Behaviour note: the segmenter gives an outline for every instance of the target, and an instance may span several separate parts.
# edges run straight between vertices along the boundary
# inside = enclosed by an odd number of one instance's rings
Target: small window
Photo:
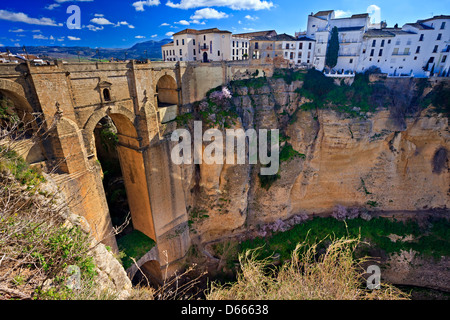
[[[178,47],[179,44],[179,40],[176,40],[176,44]]]
[[[381,42],[381,47],[384,47],[385,42],[384,38]]]
[[[104,102],[105,101],[111,101],[111,98],[109,89],[106,89],[106,87],[103,91]]]
[[[309,45],[308,49],[311,50],[312,48],[312,43],[309,43]]]
[[[447,59],[447,55],[445,55],[442,57],[442,61],[440,62],[445,63]]]
[[[180,49],[180,55],[182,55],[182,49]]]
[[[383,49],[380,49],[379,52],[379,56],[382,56],[383,52]]]
[[[435,45],[434,50],[433,48],[433,53],[437,53],[438,49],[438,45]]]
[[[353,63],[353,59],[350,59],[349,63],[352,64]]]
[[[416,54],[420,53],[420,51],[421,47],[419,45],[416,50]]]
[[[440,29],[442,30],[445,29],[446,22],[442,22]]]
[[[437,41],[441,40],[442,36],[442,35],[440,32],[437,37]]]
[[[185,45],[185,41],[186,40],[182,39],[182,45]]]
[[[373,57],[374,55],[374,49],[371,49],[370,56]]]
[[[421,34],[419,40],[419,41],[423,41],[424,39],[424,34]]]
[[[206,35],[204,35],[204,41],[206,41]]]
[[[195,40],[196,39],[193,39],[193,43],[194,47],[196,43]]]
[[[376,45],[376,40],[373,40],[372,45],[372,47],[375,47]]]
[[[193,54],[195,57],[196,53],[196,49],[193,49]]]
[[[222,56],[221,55],[219,50],[218,53],[218,57]]]

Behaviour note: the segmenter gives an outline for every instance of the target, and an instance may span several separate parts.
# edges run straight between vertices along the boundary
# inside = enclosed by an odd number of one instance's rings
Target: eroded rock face
[[[353,118],[329,109],[299,111],[299,107],[309,101],[298,93],[303,84],[299,80],[288,85],[281,79],[269,79],[268,84],[258,88],[246,87],[235,88],[232,103],[239,115],[235,128],[278,129],[289,137],[287,141],[293,149],[304,156],[291,158],[280,164],[279,178],[267,190],[261,187],[258,165],[204,165],[184,167],[185,192],[189,208],[206,213],[202,218],[192,217],[197,238],[203,242],[217,239],[261,224],[274,222],[278,219],[286,219],[300,213],[323,214],[331,212],[336,205],[351,207],[364,207],[371,210],[410,211],[450,207],[448,159],[441,165],[446,169],[435,170],[436,159],[448,154],[450,150],[448,119],[427,108],[415,117],[407,118],[404,131],[393,121],[389,110],[382,109]]]

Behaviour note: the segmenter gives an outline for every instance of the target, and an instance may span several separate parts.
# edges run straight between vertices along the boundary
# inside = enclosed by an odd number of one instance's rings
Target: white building
[[[338,28],[340,47],[338,61],[335,70],[350,69],[355,70],[359,60],[364,33],[372,27],[370,20],[369,13],[357,14],[347,18],[335,18],[335,13],[332,9],[328,11],[322,11],[308,16],[308,22],[306,36],[316,41],[313,64],[316,69],[321,70],[325,69],[325,59],[329,41],[331,37],[331,33],[334,27]]]
[[[162,46],[162,56],[164,61],[200,61],[207,62],[214,61],[231,60],[231,32],[227,31],[223,31],[216,28],[211,29],[200,30],[190,29],[186,29],[173,35],[173,42]]]
[[[450,69],[448,54],[450,54],[450,16],[437,16],[428,19],[406,24],[400,29],[389,28],[369,30],[364,36],[364,42],[363,49],[361,53],[361,61],[357,69],[359,73],[373,66],[380,68],[381,72],[389,74],[391,76],[412,76],[421,77],[428,76],[430,71],[435,75],[446,75]]]

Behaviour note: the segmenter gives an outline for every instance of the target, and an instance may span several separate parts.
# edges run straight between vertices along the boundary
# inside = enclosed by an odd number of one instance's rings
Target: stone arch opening
[[[161,270],[160,263],[155,260],[150,260],[143,264],[135,274],[132,280],[132,284],[135,286],[147,286],[158,287],[163,285],[163,276]]]
[[[172,76],[168,75],[163,75],[158,81],[156,87],[156,93],[158,110],[160,114],[160,119],[161,123],[166,123],[171,121],[175,119],[177,115],[179,102],[179,92],[176,80]]]
[[[120,108],[116,108],[110,112],[99,113],[92,116],[85,129],[90,128],[91,132],[87,132],[92,136],[91,152],[94,154],[88,155],[93,168],[99,163],[101,168],[100,170],[103,178],[103,184],[113,226],[118,227],[124,223],[129,212],[130,216],[130,225],[124,229],[115,239],[119,241],[122,237],[138,232],[155,242],[156,238],[150,204],[143,157],[140,147],[140,141],[135,126],[126,113],[120,113]]]
[[[29,163],[32,164],[42,162],[45,158],[41,144],[34,137],[37,133],[40,121],[33,113],[33,109],[26,98],[23,89],[19,84],[5,80],[0,80],[0,127],[5,128],[11,128],[16,127],[16,133],[11,138],[16,140],[13,149]]]
[[[208,56],[207,52],[204,52],[203,55],[203,61],[204,63],[208,63],[209,62],[208,57]]]

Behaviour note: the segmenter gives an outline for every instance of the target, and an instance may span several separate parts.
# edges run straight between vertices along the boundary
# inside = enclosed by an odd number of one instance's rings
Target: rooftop
[[[185,34],[199,34],[218,33],[224,33],[231,34],[231,32],[230,31],[220,30],[218,28],[202,29],[204,30],[188,29],[190,28],[186,29],[174,34],[173,36],[175,36]]]
[[[431,27],[423,24],[419,22],[415,22],[417,23],[409,23],[405,24],[416,28],[420,30],[433,30],[435,29]]]
[[[250,37],[250,38],[262,36],[270,36],[277,35],[277,32],[274,30],[266,30],[268,31],[263,31],[251,32],[247,33],[233,34],[233,36],[244,37]]]

